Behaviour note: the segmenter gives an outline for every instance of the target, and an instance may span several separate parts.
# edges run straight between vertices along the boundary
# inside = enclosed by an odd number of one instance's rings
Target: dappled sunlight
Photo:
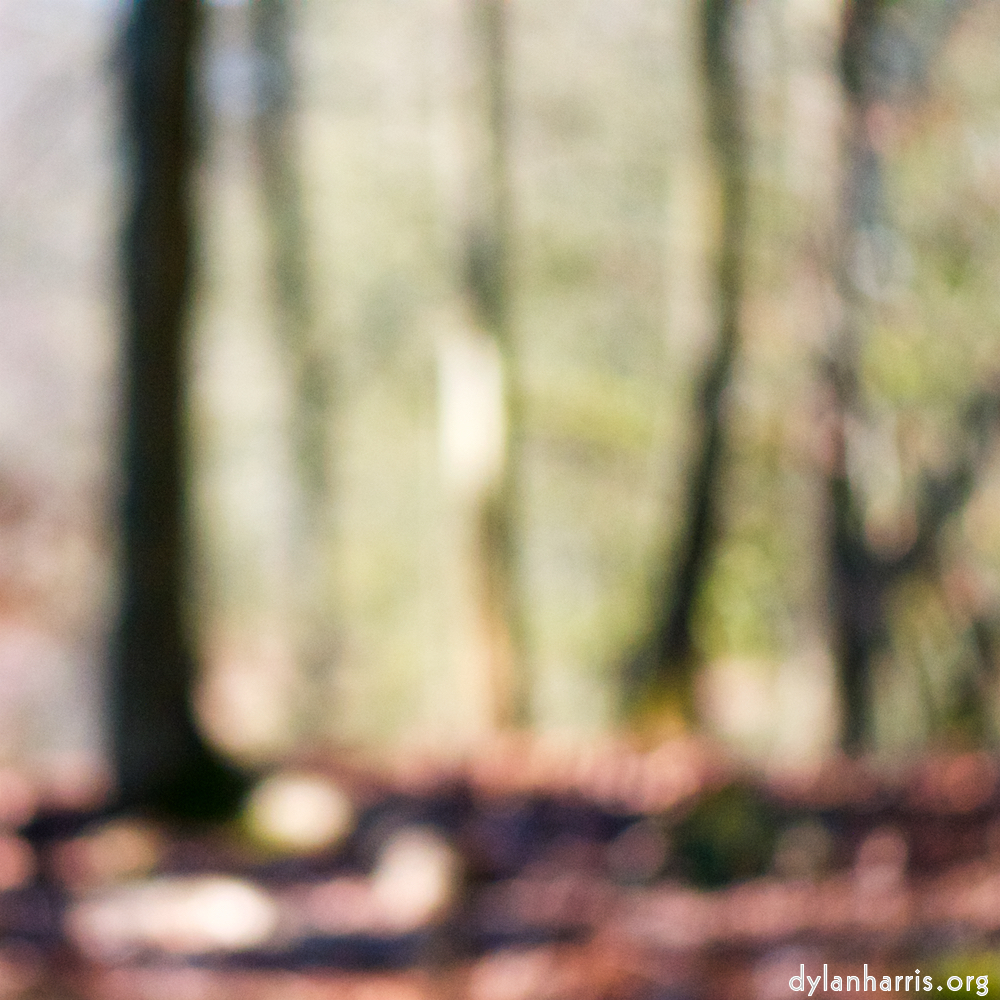
[[[266,894],[242,880],[214,875],[177,878],[155,878],[145,882],[106,890],[72,904],[67,914],[68,937],[86,958],[115,964],[151,954],[194,957],[206,954],[239,951],[261,946],[270,938],[277,924],[277,908]]]
[[[282,771],[257,784],[246,807],[246,820],[250,836],[275,849],[287,852],[309,853],[332,847],[350,833],[355,821],[353,805],[344,791],[320,775]]]

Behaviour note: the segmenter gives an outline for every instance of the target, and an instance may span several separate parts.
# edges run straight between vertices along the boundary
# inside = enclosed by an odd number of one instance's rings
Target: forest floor
[[[261,782],[242,821],[213,829],[182,829],[134,816],[45,814],[24,779],[10,771],[0,777],[0,943],[0,999],[5,1000],[666,1000],[768,1000],[801,991],[817,996],[857,988],[866,971],[891,995],[916,991],[905,978],[919,970],[926,990],[983,995],[1000,980],[1000,765],[979,752],[929,756],[889,773],[862,762],[834,760],[806,772],[750,773],[701,741],[676,741],[642,751],[614,742],[574,751],[526,738],[505,740],[460,762],[413,756],[377,764],[346,755],[289,764]]]

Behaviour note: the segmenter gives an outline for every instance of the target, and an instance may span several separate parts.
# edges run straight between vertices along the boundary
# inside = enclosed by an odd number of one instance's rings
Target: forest
[[[935,982],[997,974],[1000,697],[1000,308],[1000,8],[991,0],[355,0],[5,0],[0,6],[3,102],[0,381],[0,972],[16,997],[296,995],[615,998],[781,996],[800,965],[923,962]]]
[[[895,5],[670,8],[635,3],[616,12],[537,12],[443,3],[400,19],[334,10],[213,7],[205,29],[204,99],[214,113],[201,153],[203,223],[190,238],[203,263],[192,314],[191,456],[195,626],[222,704],[228,689],[272,705],[272,741],[472,740],[512,724],[587,735],[620,727],[705,722],[760,756],[776,755],[791,718],[816,706],[802,754],[879,746],[902,753],[933,740],[989,738],[993,553],[969,519],[988,518],[996,381],[989,321],[992,305],[988,129],[990,63],[976,64],[968,46],[993,14],[934,4],[926,11]],[[755,720],[710,719],[731,682],[765,705]],[[222,393],[257,399],[256,427]],[[563,46],[551,66],[534,47]],[[292,59],[314,37],[314,58]]]

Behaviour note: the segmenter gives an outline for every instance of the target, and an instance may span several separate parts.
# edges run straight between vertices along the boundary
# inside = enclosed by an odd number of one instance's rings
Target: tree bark
[[[208,748],[197,728],[190,699],[196,666],[185,607],[187,457],[185,419],[185,331],[189,313],[192,266],[191,176],[196,144],[195,64],[200,16],[198,0],[139,0],[133,5],[123,49],[123,93],[131,191],[121,243],[124,318],[122,431],[124,468],[121,550],[121,598],[109,691],[114,766],[121,803],[193,816],[222,814],[235,804],[241,787],[238,775]]]
[[[898,35],[903,28],[888,21],[887,10],[901,6],[894,0],[850,0],[845,8],[839,51],[840,80],[846,104],[845,186],[842,197],[839,279],[845,317],[835,334],[825,374],[835,409],[835,437],[827,480],[829,507],[828,557],[833,638],[842,708],[841,746],[849,753],[858,754],[874,748],[873,674],[877,659],[886,652],[889,640],[888,603],[890,592],[906,576],[917,573],[938,575],[941,532],[950,518],[965,505],[972,493],[997,427],[996,395],[988,390],[971,396],[961,417],[966,440],[945,473],[922,476],[915,505],[917,523],[911,542],[898,555],[888,556],[875,549],[865,532],[863,489],[852,480],[848,467],[848,424],[863,423],[868,414],[860,385],[860,349],[866,322],[865,294],[857,287],[856,262],[851,259],[864,235],[886,226],[883,158],[872,135],[872,116],[879,104],[899,104],[917,99],[929,69],[968,0],[932,5],[920,14],[918,45]],[[905,41],[922,56],[900,76],[887,52]]]
[[[695,445],[689,472],[679,540],[671,554],[650,635],[626,664],[624,681],[626,701],[660,703],[664,698],[689,719],[693,714],[692,687],[699,657],[693,631],[694,615],[710,569],[719,531],[719,488],[726,447],[725,401],[740,343],[740,311],[743,298],[747,220],[747,141],[743,100],[735,58],[734,23],[737,6],[735,0],[702,0],[700,6],[699,39],[710,155],[720,192],[721,226],[715,268],[717,338],[697,393]]]

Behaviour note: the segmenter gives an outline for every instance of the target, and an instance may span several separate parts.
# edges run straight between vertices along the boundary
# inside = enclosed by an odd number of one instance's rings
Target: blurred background
[[[189,162],[194,258],[184,325],[184,623],[198,655],[191,695],[203,733],[230,759],[251,767],[344,749],[462,759],[516,730],[573,753],[624,742],[642,752],[696,735],[732,765],[772,776],[864,754],[875,774],[896,774],[919,759],[995,748],[1000,731],[1000,291],[1000,7],[992,0],[409,0],[215,0],[204,4],[191,73],[196,137]],[[142,75],[128,76],[125,29],[135,6],[118,0],[0,0],[0,758],[64,802],[83,801],[111,780],[112,638],[123,601],[120,522],[128,302],[122,287],[135,166],[123,95]],[[898,829],[870,846],[871,865],[898,869]],[[970,810],[993,794],[990,769],[959,774],[987,789]],[[846,771],[844,802],[867,794]],[[722,814],[754,826],[732,803]]]
[[[717,4],[731,37],[706,73],[702,6],[677,2],[505,4],[462,2],[289,4],[269,30],[251,2],[208,3],[197,57],[196,277],[185,337],[188,488],[187,616],[199,650],[198,712],[213,740],[239,758],[267,759],[306,744],[464,746],[513,722],[581,739],[672,713],[649,694],[650,678],[691,675],[688,718],[756,760],[819,758],[843,742],[845,635],[864,647],[870,747],[897,754],[937,739],[992,739],[997,715],[990,624],[995,615],[1000,544],[992,403],[996,390],[998,81],[992,3],[886,5],[850,67],[842,5],[809,0]],[[2,511],[2,754],[56,768],[101,770],[103,665],[115,610],[123,310],[117,264],[130,183],[122,128],[119,42],[129,5],[95,0],[3,4]],[[701,507],[711,510],[689,573],[679,575]],[[685,588],[686,642],[662,639]],[[723,241],[738,259],[739,288],[720,277]],[[713,124],[729,113],[736,125],[720,140]],[[858,606],[838,600],[845,578]],[[733,113],[717,109],[728,87]]]

